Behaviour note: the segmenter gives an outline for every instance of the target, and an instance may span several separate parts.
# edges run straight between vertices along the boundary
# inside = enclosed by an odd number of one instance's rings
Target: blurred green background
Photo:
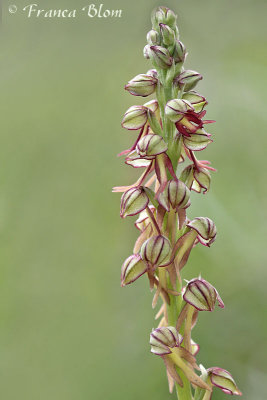
[[[150,12],[155,6],[164,3],[155,1],[103,0],[105,8],[123,10],[122,19],[90,19],[80,14],[76,19],[27,19],[20,9],[31,2],[12,0],[18,7],[17,14],[7,12],[11,1],[3,3],[0,58],[1,110],[0,183],[0,394],[3,399],[8,400],[163,399],[176,398],[168,394],[163,362],[151,354],[148,342],[151,328],[155,327],[154,314],[151,310],[152,297],[145,278],[124,289],[120,288],[120,266],[130,253],[137,233],[130,218],[122,221],[119,217],[119,194],[111,194],[111,186],[133,183],[138,173],[132,168],[125,166],[116,154],[130,145],[137,135],[120,128],[121,117],[129,106],[141,101],[124,92],[123,86],[130,78],[149,69],[151,65],[141,56],[146,34],[150,27]],[[194,195],[189,216],[209,216],[215,220],[219,232],[217,240],[210,250],[201,246],[194,250],[184,274],[189,279],[201,274],[217,287],[226,305],[225,309],[201,314],[193,337],[202,346],[197,360],[206,366],[220,366],[231,371],[244,394],[243,400],[262,400],[267,398],[266,381],[266,230],[265,226],[266,210],[266,85],[266,0],[170,0],[165,4],[178,12],[181,37],[189,52],[186,66],[202,73],[204,77],[197,90],[209,99],[208,118],[218,120],[209,130],[214,133],[214,142],[203,154],[219,171],[213,175],[212,191],[206,196]],[[82,1],[38,0],[40,8],[80,8],[88,3]],[[227,399],[226,395],[216,389],[214,400]]]

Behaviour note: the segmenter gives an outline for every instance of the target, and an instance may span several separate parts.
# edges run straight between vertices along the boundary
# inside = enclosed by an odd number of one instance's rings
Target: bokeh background
[[[160,2],[149,0],[103,0],[105,8],[123,10],[122,19],[90,19],[82,15],[74,19],[27,19],[20,9],[31,2],[12,0],[18,7],[16,15],[8,12],[10,2],[4,1],[1,31],[0,66],[0,100],[1,122],[0,172],[0,395],[5,400],[22,400],[149,399],[158,400],[176,398],[168,394],[163,364],[160,359],[151,354],[148,342],[151,328],[155,327],[154,314],[151,310],[151,295],[145,278],[124,289],[120,288],[120,266],[130,253],[137,234],[130,218],[122,221],[119,217],[119,194],[111,194],[111,186],[132,183],[137,175],[134,169],[125,166],[116,154],[131,144],[136,135],[120,128],[121,117],[126,109],[140,100],[123,91],[124,84],[138,73],[146,72],[151,66],[142,56],[146,33],[150,28],[150,12],[154,7],[163,3],[178,12],[181,37],[189,52],[186,66],[202,73],[205,77],[197,89],[209,99],[208,118],[218,120],[210,129],[214,134],[214,142],[204,153],[219,170],[213,176],[212,189],[207,196],[194,195],[189,216],[209,216],[215,220],[219,232],[217,240],[210,250],[203,247],[196,248],[185,271],[188,279],[201,274],[217,287],[226,305],[225,309],[201,314],[193,338],[202,346],[197,360],[207,367],[217,365],[230,370],[244,393],[243,400],[263,400],[267,398],[266,381],[266,188],[266,44],[266,0],[187,0]],[[78,0],[38,0],[39,8],[80,8],[89,3]],[[213,399],[220,400],[228,397],[217,389]]]

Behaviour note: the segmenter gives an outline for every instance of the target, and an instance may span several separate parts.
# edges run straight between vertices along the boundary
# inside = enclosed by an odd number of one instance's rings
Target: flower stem
[[[187,351],[188,350],[191,354],[191,335],[192,323],[192,319],[194,312],[194,308],[191,306],[189,306],[189,307],[186,318],[184,334],[184,345]]]

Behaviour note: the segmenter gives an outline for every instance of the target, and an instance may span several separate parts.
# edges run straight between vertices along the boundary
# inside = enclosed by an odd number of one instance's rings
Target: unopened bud
[[[205,98],[205,97],[201,95],[194,91],[190,91],[183,94],[183,99],[188,101],[193,106],[195,111],[197,112],[201,112],[203,109],[208,103]]]
[[[184,300],[195,308],[200,311],[213,311],[215,307],[216,301],[218,301],[218,305],[220,308],[224,308],[224,304],[217,291],[210,283],[201,278],[195,278],[188,282],[183,295]]]
[[[197,170],[198,169],[194,169],[194,174],[193,172],[194,178],[195,179],[192,186],[192,188],[193,190],[199,193],[201,192],[201,189],[203,189],[203,194],[204,194],[209,191],[210,187],[211,180],[211,176],[208,170],[204,168],[200,168]]]
[[[161,235],[153,236],[143,243],[140,253],[141,256],[144,261],[154,266],[162,267],[168,265],[171,257],[171,245],[168,239]]]
[[[180,180],[182,180],[187,186],[187,187],[191,189],[194,179],[193,173],[194,169],[194,165],[188,165],[188,166],[184,168],[180,175]]]
[[[242,395],[241,391],[238,388],[232,376],[228,371],[218,367],[212,367],[207,370],[211,383],[221,389],[224,393],[232,395]]]
[[[159,195],[158,200],[160,204],[164,207],[166,211],[170,212],[170,206],[175,210],[188,208],[190,205],[190,191],[183,181],[179,180],[170,180],[167,185],[163,192]]]
[[[139,74],[131,80],[129,81],[127,85],[125,85],[125,90],[129,91],[132,95],[146,97],[152,94],[155,90],[157,83],[157,79],[149,75],[143,74]]]
[[[203,79],[202,75],[195,71],[189,70],[184,70],[179,76],[175,78],[175,83],[177,83],[181,89],[182,87],[185,92],[186,92],[194,88],[198,82],[202,79]]]
[[[137,153],[142,157],[143,157],[147,159],[151,159],[155,158],[156,155],[163,153],[167,151],[168,147],[166,143],[161,136],[152,134],[148,134],[141,138],[137,144],[136,149]]]
[[[184,136],[183,141],[185,146],[188,150],[197,151],[204,150],[212,141],[210,138],[211,135],[206,132],[202,129],[198,129],[197,131],[189,136]]]
[[[181,41],[177,40],[175,46],[174,51],[172,55],[175,62],[175,63],[179,63],[184,62],[186,55],[186,49],[184,45]]]
[[[124,218],[128,216],[132,216],[137,214],[142,211],[146,208],[149,202],[148,196],[146,194],[143,188],[141,187],[135,187],[128,190],[122,195],[121,202],[121,210],[120,215],[123,219]]]
[[[161,23],[159,24],[160,28],[160,31],[162,36],[163,42],[164,45],[169,46],[173,44],[175,39],[175,33],[168,25]]]
[[[142,128],[146,123],[148,118],[147,113],[147,109],[145,106],[139,105],[134,105],[136,106],[131,106],[126,112],[124,115],[122,122],[122,127],[123,127],[129,130],[136,130]]]
[[[185,113],[189,110],[194,110],[193,106],[191,106],[189,102],[185,100],[181,99],[174,99],[169,101],[168,101],[165,107],[165,113],[168,118],[173,122],[175,123],[179,121],[183,118]]]
[[[136,254],[132,255],[126,259],[122,266],[121,273],[121,285],[124,286],[129,284],[133,282],[146,272],[147,268],[147,267],[140,257],[140,255]]]
[[[180,347],[181,344],[183,340],[183,337],[181,336],[176,328],[172,326],[168,326],[170,327],[163,327],[155,329],[150,335],[150,338],[151,352],[155,354],[160,356],[168,354],[172,353],[170,349],[176,347]]]
[[[188,165],[181,173],[180,178],[190,189],[195,191],[200,194],[203,189],[203,194],[204,194],[209,191],[211,182],[211,176],[209,172],[206,168],[198,167],[198,169],[193,165]]]
[[[198,240],[204,245],[209,247],[215,240],[217,234],[217,230],[215,225],[213,221],[210,218],[206,217],[199,217],[195,218],[187,224],[187,226],[195,230],[198,234]]]
[[[176,16],[174,12],[168,8],[163,6],[161,6],[156,9],[152,15],[152,22],[153,26],[157,27],[160,23],[166,24],[171,27],[174,28],[175,28],[176,22]]]
[[[150,48],[148,52],[149,56],[149,57],[155,66],[164,69],[168,69],[172,64],[172,58],[170,55],[169,51],[163,47],[159,46],[150,46]]]
[[[150,30],[147,34],[147,41],[149,45],[159,45],[160,43],[160,38],[159,33],[155,30],[154,29]]]
[[[144,106],[153,112],[156,113],[159,109],[158,101],[156,100],[152,100],[144,104]]]

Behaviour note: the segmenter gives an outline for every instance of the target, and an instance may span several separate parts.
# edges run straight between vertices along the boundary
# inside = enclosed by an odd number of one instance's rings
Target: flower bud
[[[167,46],[169,46],[173,44],[175,39],[175,33],[168,25],[161,23],[158,25],[160,26],[160,30],[163,40],[163,44]]]
[[[175,46],[174,51],[172,55],[175,62],[176,63],[184,62],[186,55],[186,49],[184,45],[181,41],[177,40]]]
[[[157,110],[158,112],[159,108],[158,101],[156,100],[152,100],[144,104],[144,106],[153,112],[156,113]]]
[[[156,9],[152,15],[152,22],[153,26],[157,27],[160,23],[166,24],[171,27],[174,28],[175,28],[176,22],[176,16],[174,12],[168,8],[163,6],[161,6]]]
[[[147,267],[140,257],[140,255],[136,254],[132,255],[126,259],[122,266],[121,273],[121,286],[124,286],[129,284],[135,281],[136,280],[147,271]]]
[[[168,118],[173,122],[175,123],[179,121],[183,118],[185,113],[189,110],[194,110],[193,106],[191,106],[191,104],[185,100],[181,99],[174,99],[169,101],[168,101],[165,107],[165,113]]]
[[[217,300],[219,308],[224,308],[224,304],[217,291],[210,283],[201,278],[195,278],[188,282],[183,295],[184,300],[195,308],[200,311],[213,311]]]
[[[155,66],[156,66],[163,69],[168,69],[172,64],[172,58],[170,55],[169,51],[163,47],[159,46],[150,46],[150,48],[148,51],[149,57]]]
[[[209,376],[212,384],[217,387],[221,389],[224,393],[232,395],[242,395],[241,391],[238,388],[231,374],[227,371],[221,368],[217,367],[212,367],[207,370]]]
[[[180,175],[180,180],[182,180],[187,186],[187,187],[191,189],[194,179],[193,173],[194,169],[194,165],[188,165],[188,166],[184,168]]]
[[[147,41],[149,45],[159,45],[160,43],[160,38],[159,33],[155,30],[154,29],[150,30],[147,34]]]
[[[163,192],[159,195],[158,200],[160,204],[164,207],[166,211],[170,212],[170,206],[175,210],[188,208],[190,205],[190,191],[186,185],[180,180],[170,180],[167,185]]]
[[[152,94],[155,90],[157,83],[157,79],[149,75],[143,74],[139,74],[131,80],[129,81],[127,85],[125,85],[125,90],[129,91],[132,95],[146,97]]]
[[[137,153],[142,157],[146,158],[147,159],[151,159],[155,158],[156,155],[163,153],[167,151],[168,147],[166,143],[161,136],[153,134],[148,134],[141,138],[137,144],[136,149]]]
[[[153,236],[143,243],[142,248],[141,246],[140,254],[142,258],[145,262],[149,263],[154,266],[162,267],[168,265],[171,257],[171,245],[168,239],[161,235]]]
[[[205,97],[201,95],[194,91],[190,91],[183,94],[183,99],[188,101],[194,108],[195,112],[201,112],[203,109],[208,103],[205,98]]]
[[[162,355],[170,354],[171,352],[170,348],[178,347],[182,344],[183,338],[179,333],[175,327],[171,326],[168,327],[163,327],[155,329],[150,335],[150,338],[151,352],[157,355],[163,356]]]
[[[134,105],[136,106],[131,106],[126,112],[124,115],[122,122],[122,127],[129,130],[136,130],[142,128],[146,123],[148,118],[147,113],[147,109],[145,106],[139,105]]]
[[[190,189],[195,191],[200,194],[203,189],[203,194],[204,194],[209,191],[211,182],[211,177],[209,171],[205,168],[199,167],[198,169],[193,165],[188,165],[181,173],[180,178]]]
[[[179,76],[175,78],[175,83],[177,83],[181,89],[182,87],[185,92],[186,92],[194,88],[199,81],[199,80],[203,79],[202,75],[195,71],[189,70],[184,70]]]
[[[123,219],[124,218],[128,216],[132,216],[137,214],[142,211],[146,208],[149,202],[148,196],[146,194],[143,188],[144,187],[133,187],[125,192],[122,196],[121,201],[121,210],[120,215]]]
[[[198,129],[196,132],[188,136],[184,136],[183,141],[186,148],[193,151],[199,151],[205,149],[212,141],[210,138],[211,135],[206,132],[202,129]]]
[[[210,218],[206,217],[199,217],[195,218],[187,224],[187,226],[195,230],[198,234],[198,238],[199,242],[206,246],[210,247],[210,246],[215,240],[217,234],[217,230],[215,225],[213,221]]]
[[[200,168],[197,170],[198,169],[194,169],[194,174],[193,172],[194,178],[195,179],[193,182],[192,189],[197,192],[200,193],[202,188],[203,190],[203,194],[204,194],[209,191],[210,187],[211,180],[211,176],[209,172],[206,168]]]

